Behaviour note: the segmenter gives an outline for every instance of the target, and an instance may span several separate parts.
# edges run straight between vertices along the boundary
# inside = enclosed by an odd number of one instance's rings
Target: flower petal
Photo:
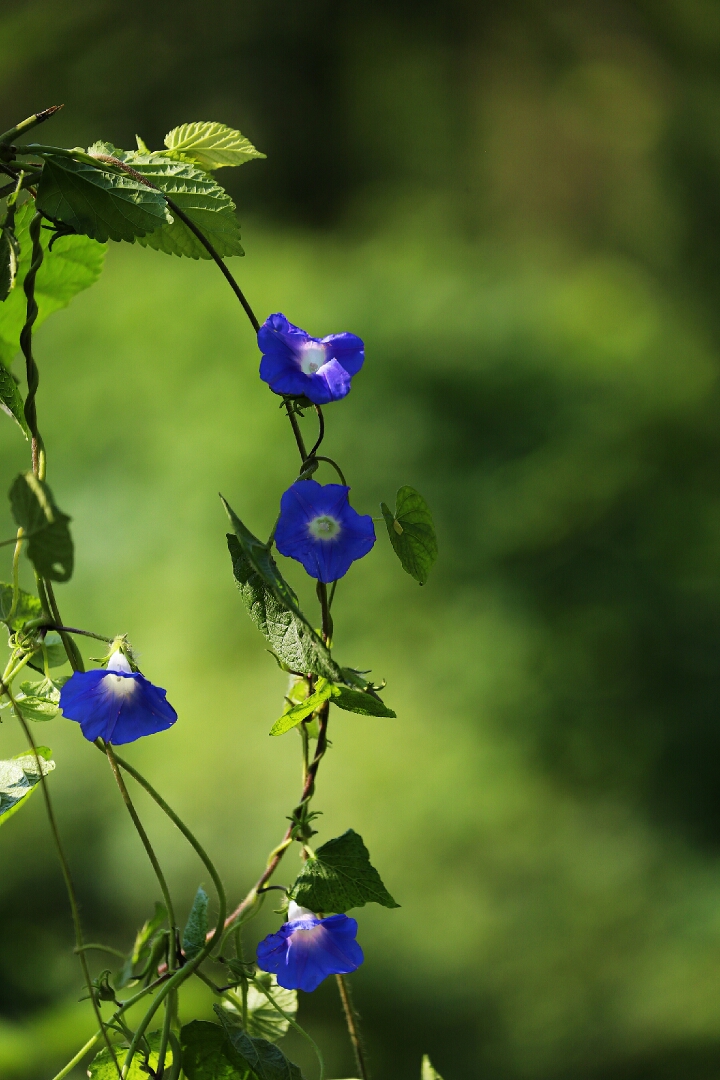
[[[364,343],[362,339],[348,331],[342,333],[329,335],[322,339],[322,343],[329,346],[329,356],[337,360],[350,376],[354,376],[362,368],[364,361]]]
[[[61,690],[60,707],[66,717],[79,723],[86,739],[93,742],[99,737],[114,744],[123,744],[168,728],[176,721],[178,715],[166,699],[166,691],[155,686],[139,673],[128,674],[98,669],[88,672],[75,672]]]
[[[257,946],[257,959],[261,969],[274,973],[279,984],[287,989],[300,989],[311,993],[328,975],[349,973],[357,969],[364,960],[362,949],[356,941],[357,921],[345,915],[334,915],[321,920],[304,918],[284,925],[276,934],[270,935]]]

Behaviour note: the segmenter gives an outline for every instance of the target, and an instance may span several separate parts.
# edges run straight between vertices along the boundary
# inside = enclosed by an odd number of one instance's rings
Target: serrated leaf
[[[369,853],[360,836],[350,828],[345,833],[321,846],[305,863],[301,872],[288,893],[288,897],[301,906],[316,912],[333,913],[344,913],[352,908],[364,906],[367,902],[374,902],[389,908],[399,907],[385,887],[377,871],[370,862]]]
[[[428,1054],[423,1056],[421,1068],[421,1080],[442,1080],[441,1076],[434,1068],[431,1063]]]
[[[182,944],[183,953],[188,960],[192,959],[201,951],[205,944],[208,927],[208,907],[209,899],[203,888],[199,886],[183,933]]]
[[[110,147],[110,152],[144,176],[177,204],[206,237],[221,257],[240,256],[244,254],[240,239],[240,229],[233,200],[214,179],[191,163],[174,161],[160,154],[121,151]],[[166,253],[198,259],[211,259],[210,254],[183,221],[170,210],[174,220],[144,237],[138,237],[138,243]]]
[[[20,247],[14,231],[9,225],[0,227],[0,302],[4,302],[14,287],[16,282],[20,252]]]
[[[263,159],[267,156],[261,153],[238,131],[216,122],[197,122],[182,125],[171,130],[164,139],[167,150],[161,153],[181,161],[192,161],[204,169],[211,170],[232,166],[238,166],[252,159]]]
[[[102,271],[106,247],[84,236],[63,236],[53,242],[52,252],[47,250],[52,234],[43,228],[40,240],[44,249],[44,260],[37,274],[35,286],[35,298],[38,305],[38,313],[34,326],[35,330],[52,312],[68,305],[73,297],[94,283]],[[16,212],[15,231],[21,250],[18,272],[15,287],[5,302],[0,307],[0,362],[8,367],[19,350],[19,337],[26,318],[26,300],[22,286],[31,261],[31,243],[29,237],[29,226],[35,211],[34,202],[27,202]]]
[[[0,581],[0,621],[4,622],[11,630],[16,630],[21,628],[25,622],[38,617],[42,614],[42,606],[40,600],[35,596],[21,589],[19,591],[17,606],[11,619],[10,614],[12,609],[13,593],[13,585]]]
[[[5,823],[29,798],[41,780],[41,774],[34,752],[24,752],[9,760],[0,760],[0,824]],[[55,768],[55,763],[51,757],[51,751],[46,747],[37,747],[37,752],[43,777]]]
[[[233,574],[244,604],[252,620],[268,641],[278,659],[287,669],[303,674],[313,674],[332,680],[342,681],[343,675],[322,640],[302,616],[298,614],[295,607],[289,608],[277,598],[251,563],[236,535],[228,534],[227,539],[233,567]]]
[[[245,1029],[249,1035],[266,1039],[275,1043],[287,1033],[290,1023],[283,1013],[292,1018],[296,1015],[298,1004],[297,991],[284,988],[278,985],[275,975],[259,972],[254,981],[247,989],[247,1023]],[[240,1013],[233,1003],[226,1001],[222,1004],[237,1023],[240,1023]],[[282,1011],[278,1011],[268,998],[268,994]],[[264,987],[267,993],[263,992],[260,986]]]
[[[147,1037],[150,1049],[150,1053],[146,1056],[142,1050],[138,1050],[134,1057],[129,1070],[125,1076],[126,1080],[147,1080],[151,1076],[158,1075],[159,1055],[161,1040],[161,1031],[151,1032]],[[108,1049],[104,1048],[96,1056],[91,1063],[87,1074],[90,1080],[117,1080],[118,1074],[112,1057]],[[173,1060],[172,1046],[168,1043],[165,1055],[165,1067],[162,1075],[169,1076]],[[115,1046],[115,1053],[117,1060],[122,1067],[127,1047]]]
[[[269,732],[270,736],[279,736],[294,728],[332,696],[335,687],[323,679],[319,679],[317,689],[303,701],[289,707],[275,723]]]
[[[170,221],[170,215],[162,193],[145,186],[125,173],[100,164],[96,166],[68,157],[47,155],[37,193],[36,207],[49,216],[100,242],[109,240],[131,242]]]
[[[333,704],[344,710],[368,716],[391,718],[396,718],[396,713],[385,705],[378,697],[373,694],[359,690],[351,689],[344,686],[334,686],[331,695]]]
[[[422,585],[426,582],[431,568],[437,557],[438,552],[436,535],[431,513],[425,500],[416,490],[408,486],[403,486],[397,491],[395,513],[393,514],[385,503],[380,504],[392,545],[404,569]]]
[[[182,1050],[182,1069],[187,1080],[247,1080],[249,1072],[243,1060],[234,1052],[225,1035],[223,1028],[211,1022],[195,1020],[181,1028],[180,1039]]]
[[[260,1080],[303,1080],[301,1070],[286,1057],[278,1047],[264,1038],[251,1037],[241,1028],[235,1025],[221,1006],[215,1005],[214,1009],[222,1023],[226,1037],[235,1053],[244,1061],[253,1076]]]
[[[18,476],[12,485],[9,494],[13,516],[18,526],[23,528],[28,537],[25,545],[28,556],[39,575],[50,580],[61,582],[67,581],[72,576],[74,557],[73,544],[68,524],[71,519],[56,507],[50,488],[30,471]]]

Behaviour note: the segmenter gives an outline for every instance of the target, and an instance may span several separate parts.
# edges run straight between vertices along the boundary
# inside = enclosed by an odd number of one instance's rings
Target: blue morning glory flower
[[[276,975],[278,984],[287,989],[298,989],[308,992],[313,992],[328,975],[349,973],[356,970],[364,960],[362,949],[356,941],[357,921],[343,913],[320,919],[314,912],[290,902],[287,921],[276,933],[269,935],[257,945],[257,961],[261,969]]]
[[[360,515],[350,505],[348,499],[349,487],[337,484],[322,485],[313,480],[301,480],[295,482],[281,497],[281,511],[275,534],[275,543],[279,552],[301,562],[308,574],[324,583],[335,581],[345,575],[353,562],[363,557],[371,550],[376,538],[372,518],[368,515]]]
[[[333,334],[321,339],[314,338],[298,327],[290,323],[284,315],[277,313],[269,316],[258,332],[258,345],[263,355],[260,366],[260,377],[279,395],[299,396],[303,395],[315,404],[320,405],[343,398],[349,393],[352,376],[358,373],[364,362],[364,342],[352,333]]]
[[[98,669],[86,672],[75,672],[60,691],[60,707],[66,717],[80,723],[83,735],[91,742],[100,737],[106,742],[118,745],[135,741],[139,738],[169,728],[177,720],[177,714],[166,698],[166,691],[154,685],[138,672],[133,672],[125,656],[118,648],[111,656],[106,669]]]

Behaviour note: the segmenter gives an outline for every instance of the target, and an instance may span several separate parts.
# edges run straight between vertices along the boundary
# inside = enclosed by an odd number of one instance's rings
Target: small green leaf
[[[298,1004],[297,991],[286,989],[278,985],[275,975],[259,972],[253,983],[249,985],[247,995],[247,1021],[246,1030],[249,1035],[266,1039],[275,1043],[287,1033],[290,1023],[282,1014],[292,1018],[296,1015]],[[240,1023],[240,1013],[232,1003],[227,1001],[222,1003],[236,1023]],[[268,998],[268,994],[277,1005],[282,1012],[278,1011]],[[263,992],[261,985],[267,992]]]
[[[351,908],[364,906],[367,902],[374,902],[389,908],[399,907],[385,887],[377,871],[370,862],[368,851],[361,837],[351,828],[339,837],[329,841],[318,849],[313,857],[307,860],[300,874],[289,891],[288,896],[298,904],[316,912],[344,913]]]
[[[187,1080],[248,1080],[248,1069],[242,1058],[234,1052],[225,1035],[223,1028],[211,1022],[195,1020],[181,1028],[180,1039],[182,1050],[182,1069]]]
[[[190,161],[209,171],[230,166],[238,166],[254,158],[259,159],[266,158],[240,132],[216,122],[197,122],[182,125],[171,130],[166,136],[164,142],[168,150],[159,152],[181,161]]]
[[[441,1076],[434,1068],[431,1063],[428,1054],[423,1056],[421,1068],[421,1080],[442,1080]]]
[[[267,589],[274,595],[277,601],[310,626],[299,608],[296,595],[281,575],[271,554],[270,548],[251,533],[221,495],[225,508],[243,552],[255,572],[262,580]]]
[[[343,675],[323,641],[300,613],[295,604],[291,607],[280,601],[251,563],[236,535],[228,534],[227,541],[232,560],[234,577],[243,601],[252,620],[268,641],[278,659],[287,669],[303,674],[313,674],[332,680],[343,681]]]
[[[182,946],[183,952],[188,960],[192,959],[201,951],[205,944],[208,927],[208,905],[209,899],[203,888],[199,886],[183,933]]]
[[[4,622],[13,631],[21,628],[23,624],[42,615],[42,606],[40,600],[35,596],[23,590],[19,590],[18,603],[11,619],[10,615],[13,598],[13,585],[0,581],[0,621]]]
[[[13,228],[7,225],[0,227],[0,302],[5,302],[15,285],[17,276],[20,253],[20,247]]]
[[[0,825],[5,822],[26,802],[41,780],[41,775],[35,753],[26,751],[9,760],[0,760]],[[55,768],[55,763],[51,757],[51,751],[46,747],[37,747],[37,752],[43,777]]]
[[[270,736],[279,736],[294,728],[333,695],[334,686],[323,679],[319,679],[316,690],[300,703],[289,707],[276,722],[270,731]]]
[[[149,1033],[147,1039],[150,1049],[150,1053],[146,1055],[142,1050],[138,1050],[126,1075],[126,1080],[149,1080],[149,1077],[159,1075],[157,1071],[159,1064],[159,1052],[161,1041],[161,1031]],[[87,1074],[90,1080],[117,1080],[118,1075],[116,1067],[108,1049],[104,1048],[96,1056],[91,1063]],[[170,1076],[173,1059],[172,1046],[168,1044],[165,1055],[165,1067],[163,1071],[164,1076]],[[115,1046],[115,1054],[118,1062],[122,1068],[127,1047]]]
[[[143,978],[147,974],[152,954],[152,941],[169,915],[163,903],[155,901],[155,912],[152,918],[146,921],[138,932],[132,950],[119,973],[115,976],[114,981],[116,988],[120,989]],[[138,973],[134,975],[134,969],[139,965],[141,969]]]
[[[252,1037],[234,1023],[221,1006],[215,1005],[214,1009],[222,1024],[228,1041],[235,1052],[245,1063],[256,1080],[303,1080],[301,1070],[286,1057],[278,1047],[271,1042],[263,1038]]]
[[[404,569],[421,584],[425,584],[430,570],[437,557],[438,550],[435,529],[430,511],[423,497],[414,489],[408,486],[402,486],[397,492],[394,516],[385,503],[380,503],[391,543]]]
[[[68,580],[72,575],[74,555],[73,544],[68,524],[70,517],[59,510],[54,501],[49,487],[31,472],[18,475],[9,491],[13,516],[18,526],[23,528],[28,537],[27,554],[39,575],[50,580],[61,582]]]
[[[44,251],[44,259],[36,277],[35,298],[38,305],[38,315],[34,325],[35,330],[52,312],[69,304],[73,297],[96,281],[102,270],[106,247],[84,236],[71,235],[58,238],[53,242],[52,251],[47,250],[53,233],[42,229],[41,240]],[[15,287],[6,301],[0,307],[0,361],[8,367],[19,349],[19,337],[26,318],[26,300],[22,286],[31,261],[32,247],[29,237],[29,226],[34,214],[34,204],[32,200],[20,206],[15,219],[15,231],[21,250],[18,273]],[[16,412],[10,409],[23,426],[24,418],[20,421]],[[0,383],[4,382],[0,371]],[[14,393],[9,386],[8,394]],[[16,389],[17,401],[20,397]]]
[[[18,386],[12,374],[5,366],[0,358],[0,408],[16,421],[27,438],[30,434],[24,415],[24,403]]]
[[[396,713],[385,705],[378,697],[373,694],[359,690],[351,689],[344,686],[335,686],[332,690],[332,700],[333,704],[344,710],[368,716],[392,718],[396,718]]]
[[[132,242],[172,220],[162,193],[146,186],[126,174],[99,163],[97,166],[68,157],[47,155],[38,189],[36,206],[47,215],[100,242],[109,240]]]

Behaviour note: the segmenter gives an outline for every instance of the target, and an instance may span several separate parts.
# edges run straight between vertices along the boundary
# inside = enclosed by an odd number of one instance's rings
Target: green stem
[[[170,970],[174,970],[176,959],[175,954],[176,920],[172,900],[163,871],[147,833],[138,815],[128,791],[118,765],[118,761],[110,743],[104,743],[104,750],[110,765],[122,798],[147,854],[159,884],[167,910],[171,931],[172,943],[169,953],[169,961],[168,966]]]
[[[121,1070],[102,1018],[99,1005],[96,997],[86,956],[83,948],[84,944],[78,903],[65,851],[61,839],[45,775],[35,741],[29,727],[15,701],[11,698],[16,716],[22,727],[29,745],[35,757],[46,809],[46,813],[59,859],[71,910],[77,949],[86,985],[99,1027],[116,1070],[118,1077],[122,1077]]]
[[[320,1070],[320,1075],[319,1080],[324,1080],[324,1072],[325,1068],[323,1056],[318,1046],[309,1034],[296,1021],[293,1017],[284,1011],[274,999],[270,993],[260,980],[253,979],[253,985],[265,995],[272,1006],[277,1011],[283,1016],[285,1020],[307,1040],[313,1048],[318,1059]]]
[[[350,989],[344,976],[338,973],[336,980],[344,1011],[347,1026],[354,1052],[357,1067],[362,1080],[369,1080],[369,1074],[362,1037],[359,1025],[359,1019],[354,1007],[350,993]]]
[[[23,286],[27,303],[26,320],[20,335],[20,344],[26,363],[26,372],[28,391],[24,407],[24,416],[31,434],[33,472],[42,480],[44,475],[44,449],[38,426],[35,400],[39,383],[39,371],[32,352],[32,329],[38,314],[38,306],[34,294],[36,275],[43,261],[44,253],[41,241],[42,214],[35,212],[29,227],[29,234],[32,245],[31,265],[26,275]]]
[[[7,620],[8,624],[12,621],[18,606],[20,592],[19,583],[19,562],[24,529],[20,527],[17,533],[16,544],[13,556],[12,569],[12,574],[13,596],[11,608]]]
[[[63,108],[63,105],[55,105],[30,116],[14,127],[0,134],[0,145],[10,145],[20,135],[43,123],[58,111]]]
[[[64,1080],[82,1060],[85,1055],[90,1052],[97,1043],[100,1037],[100,1032],[96,1032],[68,1063],[53,1077],[53,1080]]]

